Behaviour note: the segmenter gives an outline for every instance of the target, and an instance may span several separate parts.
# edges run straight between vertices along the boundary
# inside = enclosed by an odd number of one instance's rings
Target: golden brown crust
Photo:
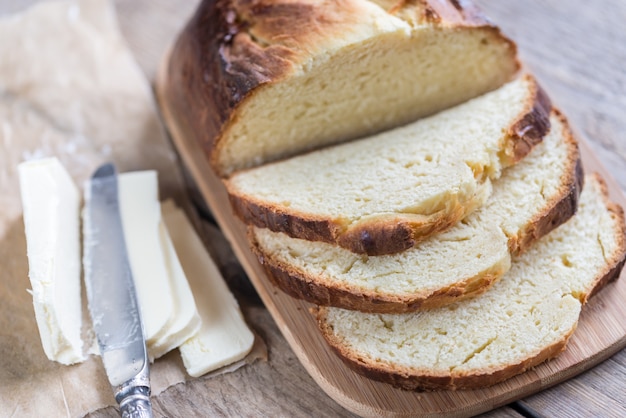
[[[552,104],[549,97],[533,77],[528,74],[523,76],[532,81],[531,85],[534,90],[532,95],[533,99],[529,109],[524,113],[520,117],[507,131],[506,142],[501,157],[506,165],[513,165],[530,153],[535,146],[542,141],[544,136],[550,131],[550,113],[552,109]]]
[[[235,215],[249,224],[279,232],[292,231],[296,235],[310,241],[335,242],[342,233],[345,228],[341,221],[333,219],[309,217],[291,213],[287,208],[270,204],[263,201],[258,201],[253,198],[241,197],[232,192],[227,182],[225,182],[231,206]]]
[[[216,160],[222,146],[220,139],[237,117],[236,110],[263,86],[281,80],[293,71],[298,61],[306,57],[308,45],[314,44],[318,38],[340,36],[341,26],[358,18],[358,11],[353,10],[357,3],[344,0],[317,5],[311,3],[270,0],[204,0],[175,43],[168,65],[169,85],[167,96],[182,123],[198,134],[203,148],[214,170],[221,176],[227,175]]]
[[[478,371],[474,373],[456,373],[454,369],[444,375],[437,375],[428,370],[421,369],[417,370],[376,361],[361,355],[344,346],[342,341],[333,332],[332,327],[326,322],[327,307],[316,307],[311,310],[316,318],[322,334],[336,354],[351,368],[357,372],[369,378],[391,384],[397,387],[408,390],[428,390],[473,389],[491,386],[521,373],[551,358],[555,357],[565,349],[569,339],[575,330],[576,325],[562,338],[554,344],[541,349],[536,353],[515,364],[505,365],[498,369]],[[626,225],[623,208],[610,200],[605,182],[598,174],[593,174],[602,189],[605,205],[615,222],[614,236],[616,240],[615,248],[611,254],[605,254],[605,267],[598,272],[596,279],[591,282],[585,293],[579,296],[579,300],[584,304],[608,283],[618,278],[626,262]]]
[[[318,277],[311,276],[302,271],[275,258],[261,250],[254,237],[254,233],[249,229],[248,236],[251,247],[272,283],[290,296],[319,305],[337,307],[365,312],[386,313],[407,313],[419,310],[436,308],[484,293],[508,270],[508,265],[495,265],[490,270],[442,288],[432,291],[425,291],[408,295],[384,294],[380,292],[368,291],[347,285],[328,284]]]
[[[487,271],[435,291],[421,292],[408,295],[395,295],[372,291],[366,291],[346,285],[342,286],[326,283],[318,277],[311,276],[303,271],[274,258],[261,250],[256,241],[253,233],[249,233],[249,239],[251,247],[262,265],[271,281],[284,292],[295,298],[303,299],[309,302],[325,306],[331,306],[365,312],[386,313],[404,313],[439,307],[484,293],[508,270],[507,266],[497,264]],[[542,219],[558,219],[563,223],[567,212],[571,218],[576,209],[570,205],[578,200],[568,194],[551,209]],[[542,229],[533,229],[535,234],[524,236],[525,245],[529,245],[532,240],[540,239],[539,232],[546,234],[560,224],[547,222]]]
[[[467,278],[452,285],[438,290],[407,295],[390,295],[372,291],[367,291],[347,285],[341,286],[327,282],[319,277],[312,276],[265,253],[259,246],[254,237],[254,233],[250,230],[248,235],[251,246],[272,282],[283,291],[292,296],[315,304],[376,313],[405,313],[423,309],[434,308],[481,294],[488,289],[508,270],[508,266],[498,264],[476,276]],[[568,145],[567,162],[561,178],[559,191],[541,208],[537,208],[538,212],[529,223],[521,228],[516,235],[509,238],[509,251],[513,254],[519,254],[533,243],[572,217],[576,212],[583,183],[583,172],[578,145],[563,115],[555,109],[555,116],[561,118],[563,129],[563,141]]]
[[[544,348],[538,353],[518,363],[509,365],[500,369],[473,374],[455,374],[453,370],[449,375],[433,375],[429,370],[409,370],[373,361],[349,350],[342,343],[332,332],[332,328],[325,321],[325,307],[318,307],[312,310],[316,318],[322,334],[333,350],[347,366],[365,377],[384,382],[403,389],[417,391],[422,390],[454,390],[475,389],[491,386],[508,379],[559,355],[565,349],[569,339],[575,330],[575,327],[557,343]],[[597,279],[591,291],[584,298],[585,302],[605,285],[619,276],[626,261],[625,254],[626,249],[622,246],[622,252],[612,263],[607,265],[607,271]]]
[[[438,212],[429,216],[408,214],[385,215],[364,222],[348,225],[341,219],[318,218],[297,213],[290,213],[289,209],[246,196],[238,196],[225,181],[226,187],[229,192],[229,199],[234,213],[247,224],[269,229],[276,232],[282,232],[294,237],[311,241],[317,241],[335,244],[355,253],[373,255],[382,255],[396,253],[413,247],[417,243],[438,232],[445,230],[458,222],[477,206],[478,202],[467,202],[465,207],[457,205],[456,210],[448,213]]]
[[[493,27],[477,5],[470,1],[458,0],[422,0],[424,7],[424,18],[428,20],[435,21],[448,25],[460,25]]]
[[[491,27],[495,28],[480,9],[471,1],[457,0],[373,0],[389,13],[405,20],[413,24],[435,23],[442,26]]]
[[[553,109],[554,115],[560,119],[563,127],[563,139],[568,145],[567,167],[562,176],[560,192],[558,196],[545,203],[545,207],[521,230],[515,236],[509,237],[509,248],[512,254],[516,255],[526,250],[531,244],[568,220],[577,212],[579,198],[584,184],[584,172],[578,144],[564,115],[558,109]]]
[[[605,205],[608,209],[610,215],[616,223],[615,237],[617,241],[616,247],[613,253],[604,255],[607,263],[605,270],[589,287],[586,293],[578,296],[582,304],[586,304],[590,298],[606,286],[610,282],[619,278],[622,269],[626,263],[626,222],[623,208],[610,200],[607,185],[603,178],[597,173],[593,173],[592,175],[601,187]]]
[[[359,19],[359,2],[340,0],[317,4],[305,2],[276,0],[204,0],[177,40],[172,50],[167,72],[169,77],[166,95],[179,123],[198,135],[202,147],[217,174],[225,178],[228,169],[218,164],[218,157],[224,145],[222,139],[239,116],[237,110],[264,87],[286,78],[300,62],[307,58],[307,51],[323,39],[342,36],[342,27]],[[437,15],[437,24],[444,26],[482,28],[491,32],[500,41],[510,45],[512,56],[516,57],[516,45],[480,14],[472,3],[467,1],[444,2],[431,0],[423,3]]]
[[[247,31],[247,23],[240,18],[241,12],[235,8],[239,2],[224,0],[215,1],[203,1],[174,45],[168,64],[168,83],[167,98],[180,123],[186,126],[198,135],[202,146],[214,168],[216,151],[219,147],[219,138],[238,107],[258,88],[264,84],[282,77],[291,69],[290,57],[294,53],[280,44],[266,48],[256,42]]]
[[[464,390],[488,387],[522,373],[556,356],[565,350],[568,341],[575,330],[575,326],[560,340],[554,344],[543,348],[536,354],[518,363],[508,365],[500,369],[483,371],[475,374],[453,371],[437,374],[430,370],[424,369],[417,370],[375,361],[351,350],[344,346],[341,340],[335,336],[332,329],[325,320],[326,308],[322,307],[315,307],[310,310],[316,318],[322,334],[332,349],[345,364],[356,372],[368,378],[390,384],[400,389],[416,391],[451,390]]]
[[[245,223],[287,234],[292,237],[335,244],[355,253],[375,256],[396,253],[411,248],[421,241],[450,227],[462,219],[478,206],[477,202],[456,202],[452,211],[434,213],[428,216],[411,214],[398,214],[381,216],[349,225],[344,219],[316,217],[246,195],[239,195],[227,179],[224,181],[234,213]],[[550,101],[531,75],[524,75],[530,81],[531,89],[526,107],[508,130],[504,138],[505,165],[512,164],[518,161],[540,142],[549,129]]]
[[[435,233],[437,231],[443,229],[443,223],[439,221],[434,221],[430,224],[426,223],[413,222],[400,215],[392,217],[381,217],[372,222],[362,223],[349,228],[336,239],[338,245],[353,252],[361,254],[375,255],[390,254],[406,250],[413,247],[417,241],[416,238],[420,236],[416,231],[421,231],[423,235]]]
[[[453,202],[454,210],[436,212],[430,215],[406,214],[398,214],[381,216],[349,225],[343,232],[332,241],[326,241],[345,248],[354,253],[375,256],[397,253],[411,248],[438,232],[444,231],[457,223],[483,203],[477,195],[474,199],[463,203]]]

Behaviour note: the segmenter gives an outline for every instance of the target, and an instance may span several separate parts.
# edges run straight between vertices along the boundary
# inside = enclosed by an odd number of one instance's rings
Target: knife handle
[[[120,413],[122,418],[151,418],[153,417],[150,399],[150,388],[145,386],[130,386],[116,395],[116,398],[120,406]]]

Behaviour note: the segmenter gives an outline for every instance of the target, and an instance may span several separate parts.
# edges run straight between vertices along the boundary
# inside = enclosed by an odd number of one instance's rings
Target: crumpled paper
[[[120,172],[155,168],[159,175],[161,199],[172,198],[185,207],[187,203],[184,183],[177,158],[160,124],[149,84],[136,64],[119,31],[113,6],[106,0],[75,0],[39,4],[22,13],[0,19],[0,380],[0,416],[80,416],[115,402],[100,359],[94,355],[79,365],[64,366],[48,360],[41,346],[29,289],[28,266],[17,171],[17,165],[24,160],[56,155],[80,187],[100,163],[114,161]],[[172,385],[191,379],[186,373],[178,352],[174,351],[155,362],[150,369],[153,396]],[[228,372],[265,355],[265,347],[259,337],[251,354],[243,361],[216,373]]]

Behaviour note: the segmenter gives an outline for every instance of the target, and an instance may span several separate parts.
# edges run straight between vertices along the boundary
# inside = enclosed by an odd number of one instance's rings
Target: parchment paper
[[[42,349],[29,292],[28,266],[16,165],[27,159],[48,156],[58,157],[80,187],[100,163],[114,160],[120,172],[155,168],[159,173],[161,199],[172,198],[185,207],[187,203],[185,186],[177,158],[160,124],[149,84],[136,64],[119,31],[113,6],[106,0],[75,0],[40,4],[20,14],[0,18],[0,416],[33,417],[78,416],[115,403],[99,357],[91,356],[84,364],[64,366],[48,360]],[[171,385],[188,380],[178,352],[174,351],[154,363],[151,369],[153,396]],[[244,361],[217,373],[229,371],[265,355],[265,345],[257,338],[256,348]]]

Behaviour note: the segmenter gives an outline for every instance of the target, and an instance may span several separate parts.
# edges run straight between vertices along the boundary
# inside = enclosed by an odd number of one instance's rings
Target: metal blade
[[[147,374],[147,355],[140,313],[127,254],[119,208],[117,178],[115,168],[111,163],[100,167],[92,177],[86,188],[83,231],[84,237],[84,256],[85,278],[89,309],[104,365],[111,385],[115,388],[134,378],[144,369]]]

